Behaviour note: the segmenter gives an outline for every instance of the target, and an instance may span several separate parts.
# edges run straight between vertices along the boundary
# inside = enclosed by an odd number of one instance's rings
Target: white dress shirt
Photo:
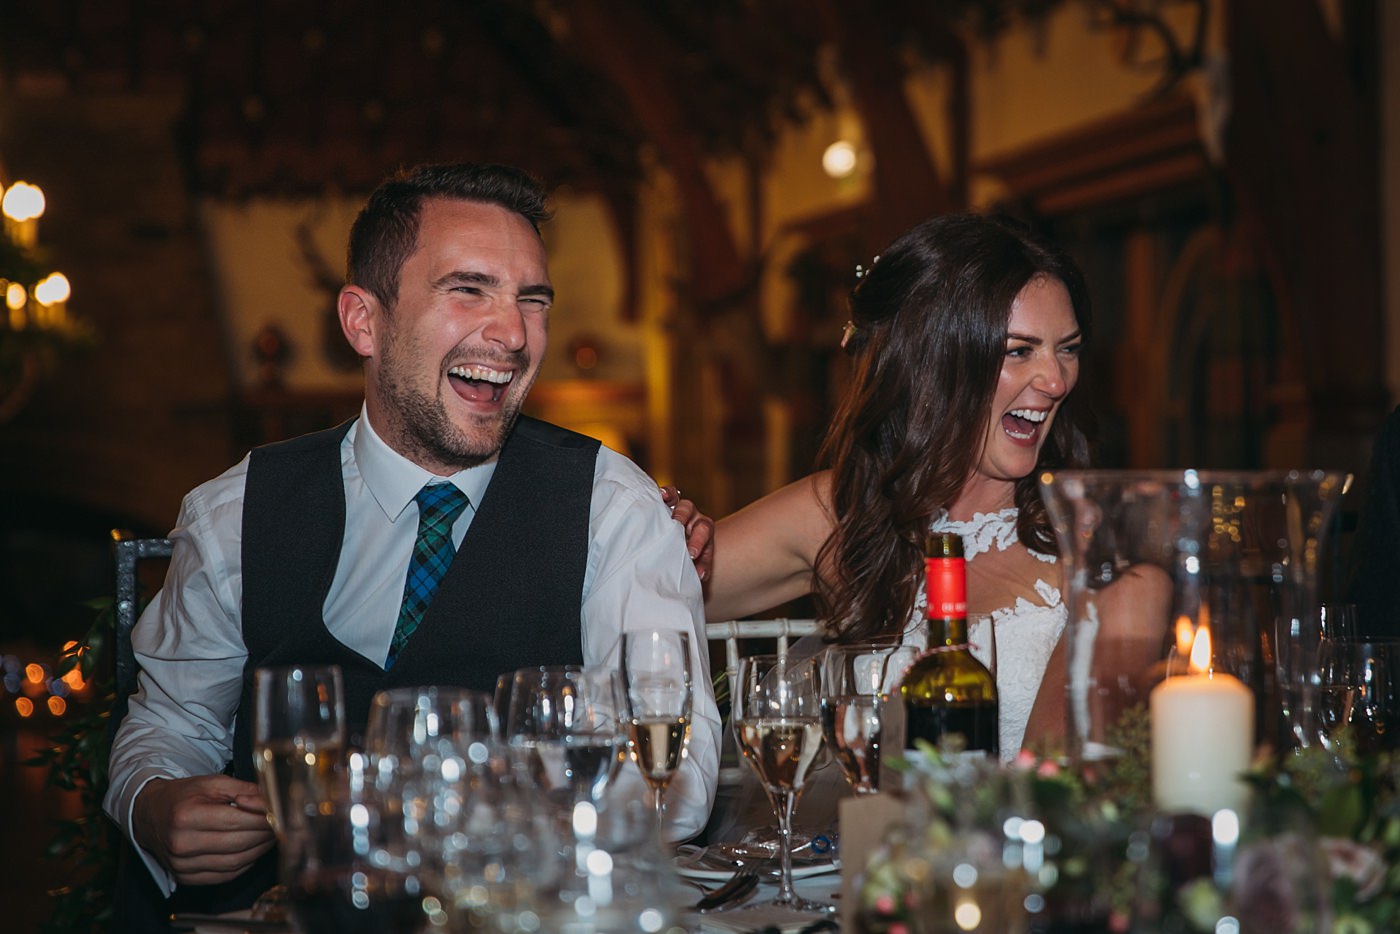
[[[133,644],[140,669],[139,689],[114,740],[105,810],[131,836],[133,799],[149,780],[219,773],[232,756],[232,739],[247,651],[241,631],[241,550],[243,498],[248,465],[248,458],[187,494],[171,536],[174,546],[167,578],[133,630]],[[585,665],[616,666],[621,631],[672,628],[690,630],[694,689],[692,727],[687,758],[667,793],[668,837],[681,840],[702,830],[713,802],[717,780],[721,725],[711,686],[701,586],[685,547],[683,528],[670,518],[653,481],[628,459],[603,446],[596,459],[581,610],[582,652]],[[346,541],[323,609],[327,628],[341,643],[369,658],[386,658],[399,610],[408,561],[417,535],[417,510],[408,508],[420,488],[435,476],[395,452],[374,432],[364,411],[340,445],[346,500]],[[461,543],[495,470],[494,463],[465,470],[449,478],[471,501],[453,527],[454,545]],[[616,784],[623,795],[647,795],[638,770],[627,764]],[[174,879],[144,850],[142,857],[166,895],[173,891]]]

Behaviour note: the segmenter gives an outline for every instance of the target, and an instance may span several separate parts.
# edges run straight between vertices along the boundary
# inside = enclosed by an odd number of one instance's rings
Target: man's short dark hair
[[[423,202],[433,197],[498,205],[527,219],[535,230],[551,216],[542,184],[532,174],[510,165],[457,163],[425,165],[396,173],[375,190],[353,224],[349,239],[346,282],[365,288],[389,308],[396,302],[399,276],[403,264],[416,247]]]

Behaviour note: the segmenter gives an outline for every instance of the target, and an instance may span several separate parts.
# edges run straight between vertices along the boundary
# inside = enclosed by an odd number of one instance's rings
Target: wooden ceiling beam
[[[669,89],[665,64],[652,51],[662,46],[642,17],[634,16],[617,0],[581,0],[568,8],[577,48],[599,72],[610,79],[631,107],[649,140],[654,143],[675,178],[684,207],[691,268],[690,292],[699,307],[727,305],[745,291],[748,264],[741,261],[728,219],[706,175],[699,146],[688,131],[686,118]]]

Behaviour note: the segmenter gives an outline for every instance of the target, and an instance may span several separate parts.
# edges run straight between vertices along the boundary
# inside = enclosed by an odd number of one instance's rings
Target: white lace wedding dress
[[[1020,543],[1016,533],[1017,508],[1007,508],[995,513],[979,513],[967,521],[951,521],[944,513],[931,524],[931,532],[955,532],[963,538],[968,578],[969,641],[974,645],[974,653],[987,664],[990,653],[981,618],[990,618],[995,638],[995,672],[998,689],[1001,757],[1008,761],[1016,756],[1025,739],[1025,731],[1048,661],[1065,627],[1067,612],[1059,588],[1060,575],[1056,557],[1032,551]],[[927,646],[926,597],[921,587],[904,639],[905,643]]]

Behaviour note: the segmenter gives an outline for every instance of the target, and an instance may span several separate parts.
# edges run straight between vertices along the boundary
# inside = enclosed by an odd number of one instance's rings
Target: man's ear
[[[348,285],[341,289],[337,302],[338,317],[344,334],[351,347],[362,357],[374,357],[376,348],[376,329],[379,322],[380,304],[374,296],[358,286]]]

